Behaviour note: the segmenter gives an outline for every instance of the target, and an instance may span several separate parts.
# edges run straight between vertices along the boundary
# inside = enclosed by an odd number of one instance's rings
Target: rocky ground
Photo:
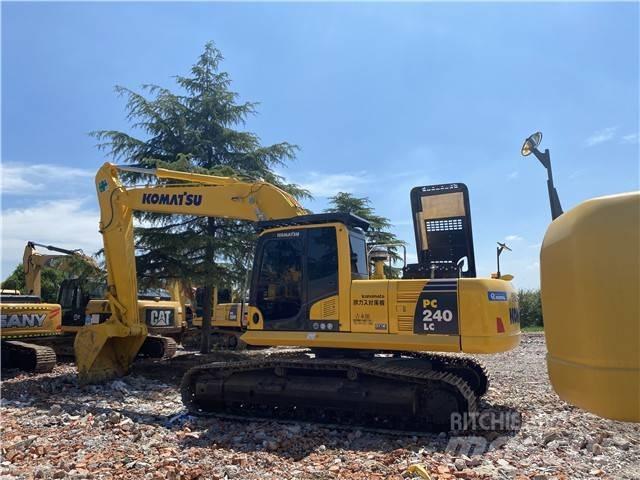
[[[271,421],[244,421],[193,417],[185,414],[175,383],[194,356],[185,354],[168,364],[148,361],[138,365],[132,375],[102,386],[78,387],[72,364],[60,364],[52,374],[29,375],[3,370],[1,414],[1,478],[11,478],[252,479],[394,479],[423,478],[439,479],[530,478],[535,480],[581,478],[640,478],[640,428],[636,425],[603,420],[565,404],[550,390],[544,362],[544,337],[539,334],[525,335],[521,346],[512,352],[481,358],[492,376],[492,385],[482,407],[490,421],[508,420],[516,430],[503,434],[488,430],[462,436],[446,434],[419,435],[383,434],[355,429],[335,429],[309,424],[284,424]],[[417,464],[424,470],[414,470]]]

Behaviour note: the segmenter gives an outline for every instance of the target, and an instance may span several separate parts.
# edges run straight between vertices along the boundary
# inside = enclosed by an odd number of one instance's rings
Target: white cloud
[[[630,133],[632,134],[625,135],[621,137],[621,143],[627,143],[631,144],[638,143],[639,139],[639,134],[637,133]]]
[[[519,172],[517,171],[513,171],[507,175],[507,179],[510,180],[512,180],[518,178],[519,174]]]
[[[594,146],[599,144],[604,143],[613,139],[617,131],[618,127],[614,126],[615,127],[608,127],[593,133],[592,135],[587,138],[585,142],[588,147]]]
[[[1,162],[0,167],[0,181],[3,194],[18,195],[31,195],[39,193],[46,194],[56,193],[68,188],[70,182],[81,181],[91,188],[93,184],[90,179],[96,172],[83,169],[50,164],[41,164],[29,165],[13,162]]]
[[[508,241],[520,241],[524,238],[516,234],[512,234],[505,237],[505,240]]]
[[[302,187],[310,191],[313,196],[318,197],[330,197],[340,192],[353,193],[359,190],[359,187],[370,182],[366,172],[362,172],[348,173],[324,174],[316,172],[309,172],[305,182],[300,182]]]
[[[71,249],[81,248],[85,253],[93,254],[102,247],[102,241],[98,229],[99,214],[93,205],[95,201],[92,197],[45,201],[26,208],[16,208],[3,210],[1,215],[2,233],[2,279],[6,278],[21,261],[24,247],[27,241],[34,241]]]

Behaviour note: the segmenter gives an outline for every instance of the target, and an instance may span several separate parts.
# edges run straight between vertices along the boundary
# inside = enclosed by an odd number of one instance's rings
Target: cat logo
[[[173,324],[173,310],[169,309],[147,309],[145,314],[146,320],[147,325],[151,327],[165,327],[169,326]]]
[[[42,314],[3,314],[0,316],[1,324],[1,328],[14,328],[37,327],[42,327],[47,315],[46,313]]]

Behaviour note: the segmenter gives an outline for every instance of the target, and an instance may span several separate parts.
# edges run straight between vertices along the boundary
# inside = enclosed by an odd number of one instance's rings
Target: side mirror
[[[542,138],[542,132],[536,132],[528,137],[524,142],[521,151],[522,156],[527,156],[531,154],[533,150],[537,148],[541,142]]]

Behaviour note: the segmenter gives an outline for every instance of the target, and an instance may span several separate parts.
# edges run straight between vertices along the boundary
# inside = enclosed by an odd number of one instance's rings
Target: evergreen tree
[[[58,287],[65,277],[64,272],[50,268],[43,268],[41,278],[41,297],[44,302],[57,303]],[[26,289],[24,269],[22,264],[18,264],[14,270],[1,284],[1,289],[12,289],[19,290],[21,293],[26,294]]]
[[[64,279],[75,278],[79,278],[83,282],[87,284],[100,284],[106,282],[105,276],[81,260],[66,256],[62,256],[58,259],[51,260],[48,265],[43,267],[41,273],[41,297],[44,302],[57,303],[58,293],[60,285]],[[25,277],[23,265],[19,264],[9,276],[2,282],[0,287],[4,289],[13,289],[18,290],[23,294],[28,293],[26,289]]]
[[[274,169],[294,159],[298,146],[283,142],[263,147],[257,134],[235,129],[244,124],[247,117],[256,113],[257,103],[239,101],[238,94],[230,90],[231,80],[228,74],[220,69],[223,56],[213,43],[208,43],[188,76],[176,76],[177,92],[155,85],[144,85],[142,94],[121,86],[116,87],[116,92],[127,99],[127,118],[140,136],[115,130],[102,130],[91,133],[98,139],[100,148],[107,150],[114,159],[148,167],[163,167],[179,170],[249,179],[261,179],[278,186],[298,197],[308,196],[307,192],[274,173]],[[165,278],[179,278],[188,283],[204,286],[206,303],[202,351],[208,351],[208,330],[211,307],[208,303],[214,286],[239,288],[246,276],[255,240],[253,228],[248,222],[188,216],[171,216],[156,214],[140,214],[136,217],[143,222],[136,230],[139,275],[149,284]],[[148,184],[150,177],[142,179],[137,174],[126,174],[123,179],[131,184],[141,180]]]
[[[401,240],[394,234],[388,231],[392,226],[389,219],[376,214],[368,197],[356,197],[349,193],[339,192],[334,196],[329,198],[331,206],[324,211],[336,213],[334,212],[352,213],[370,222],[370,227],[366,234],[367,244],[368,248],[376,244],[406,244]],[[385,266],[385,273],[388,278],[398,278],[401,272],[400,268]],[[402,261],[397,248],[393,247],[389,249],[393,263]]]

